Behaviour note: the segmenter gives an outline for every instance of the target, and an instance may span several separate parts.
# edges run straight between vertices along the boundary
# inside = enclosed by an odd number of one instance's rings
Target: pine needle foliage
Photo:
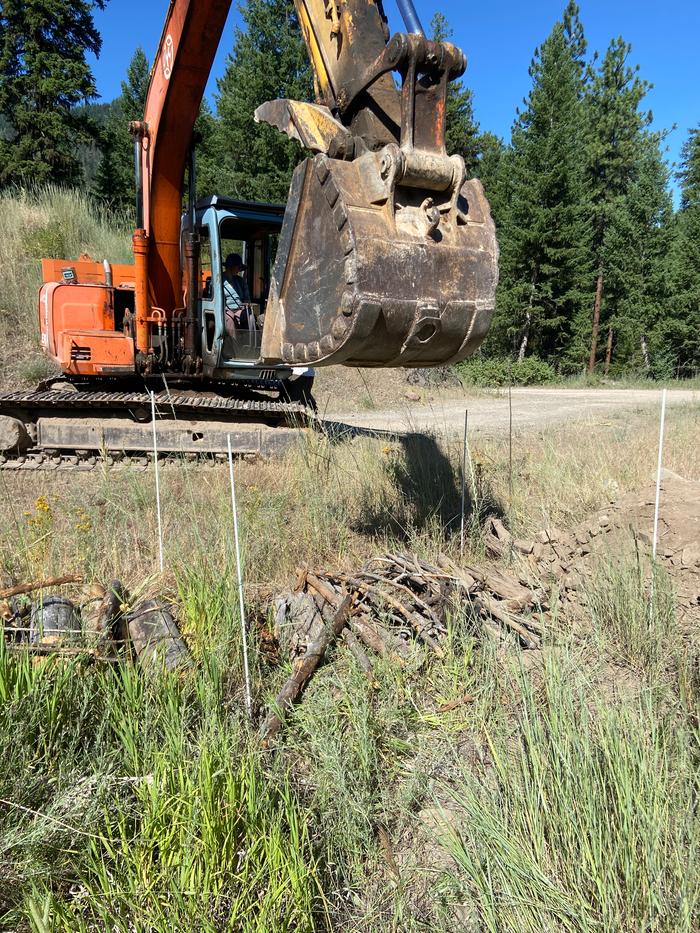
[[[3,0],[0,10],[0,113],[4,127],[0,140],[0,186],[21,183],[77,183],[82,179],[77,143],[89,141],[96,133],[84,114],[76,110],[77,105],[88,102],[98,95],[86,54],[99,55],[102,41],[94,23],[94,9],[104,9],[107,0]]]

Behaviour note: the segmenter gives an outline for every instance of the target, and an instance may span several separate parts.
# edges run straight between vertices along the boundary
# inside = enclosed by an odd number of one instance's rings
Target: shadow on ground
[[[369,498],[361,510],[362,520],[355,523],[354,530],[367,535],[389,534],[401,540],[407,540],[418,532],[439,530],[444,540],[460,533],[462,512],[461,465],[452,463],[434,436],[429,434],[393,432],[362,428],[337,422],[323,422],[323,428],[332,443],[336,443],[357,437],[368,437],[401,444],[403,455],[391,464],[393,482],[401,492],[404,507],[397,513],[393,505],[379,506]],[[503,517],[505,510],[483,476],[479,474],[466,480],[464,511],[468,527],[481,526],[488,515]]]

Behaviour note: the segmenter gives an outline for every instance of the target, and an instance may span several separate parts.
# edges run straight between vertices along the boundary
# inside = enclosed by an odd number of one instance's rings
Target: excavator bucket
[[[498,252],[494,226],[480,181],[459,178],[459,160],[447,160],[447,164],[421,166],[413,173],[418,183],[427,176],[432,187],[396,184],[398,174],[412,170],[402,163],[402,151],[395,145],[380,153],[369,152],[349,162],[319,154],[298,166],[293,179],[275,263],[262,340],[262,357],[294,364],[427,367],[457,362],[472,354],[486,336],[493,313],[498,272]]]
[[[446,154],[445,117],[449,82],[464,72],[467,59],[453,44],[431,41],[420,33],[396,34],[388,41],[381,5],[373,0],[349,0],[341,5],[320,0],[295,0],[311,57],[320,95],[328,106],[284,100],[270,101],[257,109],[255,119],[273,125],[316,154],[297,167],[293,178],[274,269],[262,340],[262,357],[294,364],[425,367],[458,362],[476,350],[488,332],[494,308],[498,271],[498,247],[489,208],[480,181],[467,179],[464,159]],[[393,71],[401,74],[401,89],[394,84]]]

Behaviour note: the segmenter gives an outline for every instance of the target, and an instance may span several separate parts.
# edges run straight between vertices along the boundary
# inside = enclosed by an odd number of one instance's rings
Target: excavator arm
[[[269,363],[427,366],[460,360],[477,348],[489,328],[497,279],[497,245],[488,205],[479,181],[467,181],[462,157],[447,155],[445,148],[446,97],[449,82],[463,73],[467,60],[453,44],[429,41],[422,33],[411,0],[398,0],[409,31],[390,38],[381,0],[294,0],[314,72],[318,102],[272,101],[259,108],[255,118],[275,125],[315,154],[301,163],[293,176],[265,317],[260,359]],[[182,267],[180,236],[182,193],[193,128],[231,0],[171,0],[149,87],[143,122],[131,126],[137,142],[137,175],[142,213],[134,237],[136,276],[136,347],[147,354],[149,325],[182,314],[187,352],[195,353],[196,289],[186,287],[197,275],[197,239],[185,243],[185,271]]]

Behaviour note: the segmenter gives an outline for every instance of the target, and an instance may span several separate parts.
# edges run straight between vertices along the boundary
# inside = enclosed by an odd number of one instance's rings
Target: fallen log
[[[323,658],[329,646],[340,634],[347,623],[353,603],[353,596],[349,594],[345,596],[335,614],[332,625],[325,625],[317,640],[307,646],[306,653],[294,662],[292,675],[283,686],[259,731],[259,735],[264,745],[268,746],[279,732],[294,701],[298,698],[307,682]]]
[[[18,595],[25,595],[38,590],[61,586],[71,584],[83,584],[83,577],[80,575],[67,575],[63,576],[51,577],[43,580],[25,584],[19,584],[0,590],[0,599],[5,600]]]

